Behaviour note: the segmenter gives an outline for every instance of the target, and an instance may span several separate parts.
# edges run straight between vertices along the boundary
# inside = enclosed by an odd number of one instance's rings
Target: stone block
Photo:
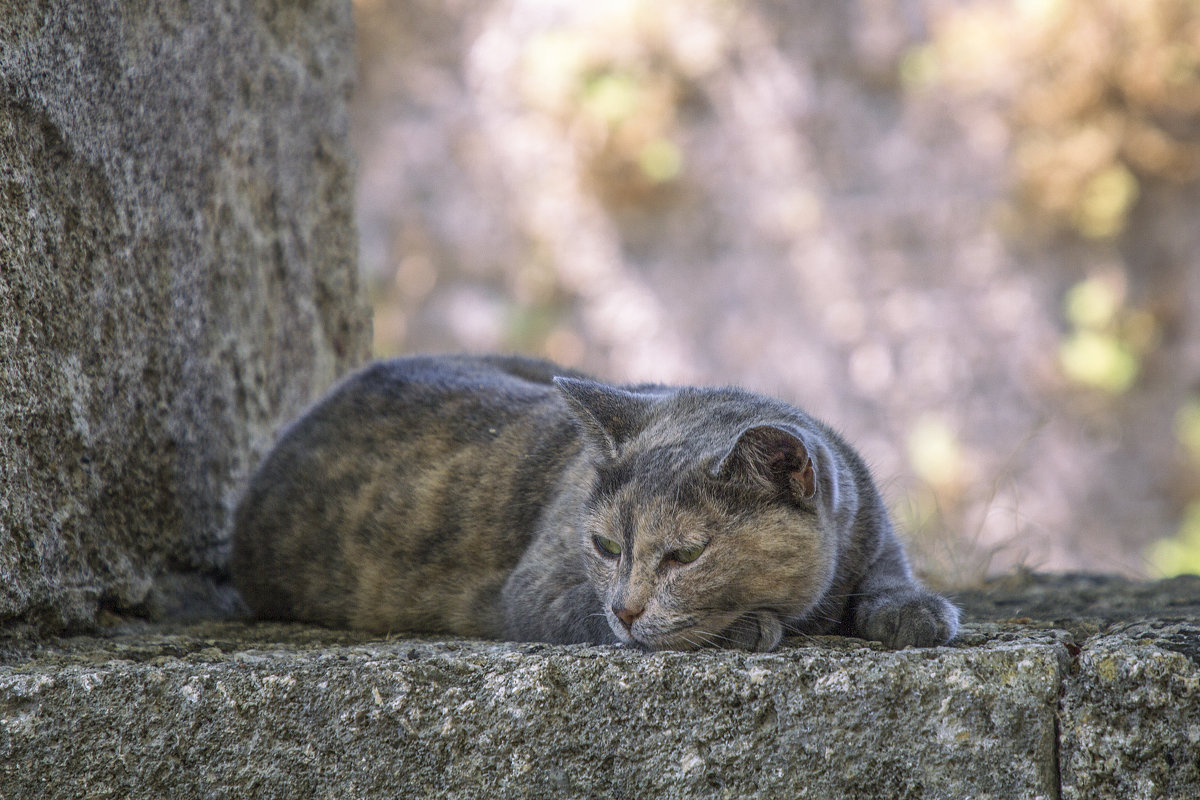
[[[7,798],[58,796],[210,798],[221,797],[510,797],[1055,798],[1055,716],[1067,650],[1051,633],[1010,636],[977,628],[962,647],[886,652],[858,640],[825,637],[765,654],[723,651],[640,653],[615,648],[409,639],[376,641],[295,626],[245,627],[227,624],[111,641],[80,640],[22,655],[9,652],[0,676],[0,794]]]
[[[1062,796],[1065,800],[1154,800],[1195,797],[1200,788],[1200,624],[1194,619],[1187,622],[1160,621],[1123,624],[1084,642],[1079,655],[1077,673],[1063,699],[1061,732]]]

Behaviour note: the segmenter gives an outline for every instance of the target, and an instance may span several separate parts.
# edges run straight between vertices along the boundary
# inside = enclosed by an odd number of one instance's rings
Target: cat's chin
[[[768,611],[752,611],[714,629],[691,625],[668,631],[649,634],[642,633],[636,634],[614,630],[620,643],[627,647],[650,651],[664,650],[689,651],[705,648],[740,649],[761,652],[774,650],[782,639],[783,625],[778,615]]]
[[[633,633],[619,629],[615,626],[611,626],[619,646],[646,651],[674,650],[679,651],[690,651],[713,646],[712,635],[701,631],[693,627],[688,627],[666,632],[656,632],[648,634],[643,632]]]
[[[685,632],[675,636],[658,636],[645,639],[630,637],[620,642],[623,646],[648,652],[657,651],[691,651],[712,646],[708,641],[698,640],[698,634]]]
[[[675,651],[691,651],[708,648],[734,648],[756,649],[747,642],[736,642],[722,632],[690,625],[673,630],[648,634],[640,633],[633,635],[626,633],[622,635],[618,632],[618,637],[625,646],[648,651],[670,650]]]

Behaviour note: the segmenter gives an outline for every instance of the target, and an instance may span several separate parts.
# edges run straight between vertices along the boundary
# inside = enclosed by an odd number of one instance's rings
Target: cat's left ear
[[[653,397],[590,381],[563,377],[554,377],[553,382],[590,438],[610,457],[615,456],[620,446],[635,436],[645,427],[655,401]]]
[[[733,446],[718,462],[711,472],[719,479],[744,481],[769,494],[781,494],[793,499],[811,500],[816,494],[816,467],[809,449],[801,432],[785,427],[770,425],[746,428]]]

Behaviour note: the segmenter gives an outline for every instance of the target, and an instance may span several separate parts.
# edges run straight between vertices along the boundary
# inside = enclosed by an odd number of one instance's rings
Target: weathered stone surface
[[[1023,573],[1001,578],[958,598],[969,619],[1014,621],[1024,630],[1058,627],[1070,632],[1074,661],[1063,691],[1060,715],[1060,760],[1062,797],[1078,800],[1097,798],[1191,798],[1200,784],[1200,576],[1189,575],[1153,582],[1138,582],[1112,576],[1088,574],[1046,575]]]
[[[955,599],[969,618],[977,620],[1023,620],[1057,623],[1064,627],[1088,624],[1098,629],[1113,623],[1155,619],[1179,620],[1200,619],[1200,575],[1186,575],[1155,581],[1139,581],[1111,575],[1088,573],[1045,574],[1024,571],[992,579],[977,589],[959,592]]]
[[[789,640],[777,653],[707,652],[646,654],[618,649],[411,638],[372,639],[361,634],[297,626],[214,622],[177,626],[128,622],[88,638],[0,638],[0,796],[191,797],[496,797],[1031,798],[1185,798],[1200,780],[1200,580],[1183,578],[1149,584],[1087,575],[1021,575],[960,595],[969,619],[953,647],[888,653],[860,640],[825,637]]]
[[[345,100],[353,65],[349,0],[318,0],[301,4],[260,0],[59,0],[5,4],[0,16],[0,625],[29,621],[52,629],[87,626],[101,607],[149,613],[224,602],[202,576],[224,569],[228,515],[240,483],[281,423],[367,352],[369,322],[357,285]]]
[[[35,651],[9,646],[0,676],[0,796],[193,797],[779,797],[796,798],[1055,797],[1055,711],[1068,650],[1052,633],[1014,635],[994,625],[972,628],[967,646],[924,651],[882,652],[860,641],[831,638],[790,644],[773,654],[715,652],[647,654],[616,649],[454,641],[395,640],[380,642],[299,627],[221,625],[192,627],[179,634],[43,643]]]
[[[1078,672],[1063,700],[1061,734],[1062,796],[1068,800],[1142,800],[1195,797],[1200,788],[1200,619],[1185,623],[1142,623],[1122,625],[1085,642],[1079,657]]]

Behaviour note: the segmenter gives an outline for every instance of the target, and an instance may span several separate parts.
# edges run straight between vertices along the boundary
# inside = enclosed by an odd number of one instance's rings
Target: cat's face
[[[633,392],[580,380],[555,379],[595,456],[597,483],[580,530],[584,563],[609,625],[620,642],[650,649],[689,649],[709,645],[772,649],[782,633],[781,620],[804,615],[827,590],[834,571],[836,536],[821,526],[837,498],[836,471],[818,435],[788,421],[780,410],[731,391]]]
[[[647,496],[630,486],[594,508],[583,528],[582,543],[590,579],[612,630],[620,642],[649,649],[691,649],[711,645],[771,649],[782,632],[777,621],[806,613],[827,588],[834,560],[815,514],[782,504],[731,509],[718,497],[695,494],[686,501],[672,495]]]

